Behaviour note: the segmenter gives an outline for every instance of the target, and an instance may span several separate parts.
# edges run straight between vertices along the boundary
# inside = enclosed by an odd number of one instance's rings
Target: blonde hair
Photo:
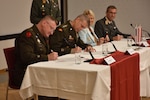
[[[89,9],[90,10],[86,10],[82,13],[85,15],[90,15],[94,17],[95,19],[95,15],[93,11]]]

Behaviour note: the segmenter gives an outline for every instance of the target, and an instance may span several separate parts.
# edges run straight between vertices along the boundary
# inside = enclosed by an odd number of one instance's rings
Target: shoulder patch
[[[32,36],[31,32],[26,32],[26,37],[28,38]]]

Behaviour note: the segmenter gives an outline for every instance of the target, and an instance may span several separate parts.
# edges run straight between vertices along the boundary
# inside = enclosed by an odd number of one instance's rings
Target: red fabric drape
[[[128,55],[122,52],[116,51],[118,52],[116,52],[110,55],[116,60],[116,62],[110,65],[111,69],[111,100],[140,100],[140,90],[139,73],[140,75],[139,66],[139,54]],[[103,57],[103,59],[95,59],[89,63],[94,64],[106,64]]]

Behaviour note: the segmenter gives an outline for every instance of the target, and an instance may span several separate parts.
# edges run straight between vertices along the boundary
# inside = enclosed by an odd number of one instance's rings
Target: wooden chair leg
[[[6,96],[6,100],[8,100],[8,90],[9,88],[7,83],[7,85]]]
[[[6,95],[6,100],[8,100],[8,96],[9,92],[8,94],[9,90],[9,76],[8,78],[7,84]],[[7,73],[7,75],[8,75],[8,74]]]
[[[38,100],[38,95],[36,94],[34,94],[34,100]]]

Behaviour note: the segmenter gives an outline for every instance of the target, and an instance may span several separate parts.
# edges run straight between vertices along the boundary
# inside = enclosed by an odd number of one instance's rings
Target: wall
[[[117,16],[115,20],[117,25],[120,30],[121,31],[125,33],[133,33],[133,30],[130,25],[132,22],[133,26],[135,24],[141,24],[143,28],[144,29],[150,32],[150,23],[149,18],[150,14],[149,10],[150,8],[149,3],[150,5],[150,0],[68,0],[68,19],[73,19],[79,14],[83,12],[83,10],[88,9],[92,9],[95,13],[96,17],[96,21],[97,20],[104,17],[106,8],[107,6],[112,4],[116,6],[118,9],[118,11]],[[1,16],[0,21],[0,36],[2,35],[18,33],[22,31],[26,28],[31,26],[29,19],[30,11],[31,4],[32,0],[4,0],[0,7]],[[7,68],[6,61],[3,52],[3,48],[14,46],[14,39],[9,39],[11,40],[0,41],[0,69]]]
[[[117,15],[115,20],[118,27],[121,32],[126,33],[130,33],[130,34],[134,32],[130,25],[132,23],[133,25],[137,24],[141,24],[143,28],[144,29],[150,32],[150,22],[149,20],[150,14],[149,8],[150,9],[149,3],[150,5],[150,0],[81,0],[68,0],[68,18],[72,20],[73,19],[79,14],[81,13],[86,9],[92,9],[94,11],[96,18],[96,20],[103,18],[105,16],[105,12],[108,5],[115,5],[118,9]]]
[[[0,4],[0,14],[1,12],[0,21],[0,36],[5,35],[11,34],[18,33],[22,32],[23,29],[29,27],[30,27],[31,24],[30,21],[29,17],[30,13],[31,1],[33,0],[3,0]]]

